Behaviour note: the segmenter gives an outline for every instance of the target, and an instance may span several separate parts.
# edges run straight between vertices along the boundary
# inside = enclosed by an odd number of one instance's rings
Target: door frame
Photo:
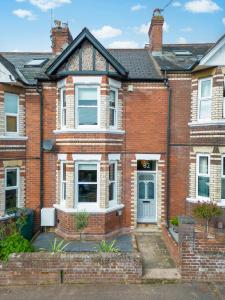
[[[155,213],[155,220],[153,221],[138,221],[138,217],[136,217],[137,223],[138,224],[154,224],[158,222],[158,199],[157,195],[158,189],[157,187],[158,183],[158,165],[156,160],[156,170],[154,171],[137,171],[137,179],[136,183],[137,187],[137,194],[136,198],[137,204],[137,216],[138,214],[138,208],[139,192],[139,188],[138,184],[139,180],[139,174],[143,174],[141,173],[147,174],[151,174],[155,175],[155,202],[156,206]]]

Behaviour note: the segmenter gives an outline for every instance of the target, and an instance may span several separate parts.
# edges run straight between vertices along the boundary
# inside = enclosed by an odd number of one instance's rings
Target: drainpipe
[[[165,79],[164,83],[167,88],[168,94],[168,109],[167,128],[167,134],[166,153],[166,174],[167,178],[166,183],[166,222],[167,228],[169,227],[170,223],[170,150],[171,130],[171,104],[172,90],[170,86],[169,85],[168,78],[166,75],[166,70],[165,73]]]
[[[43,92],[41,84],[38,81],[36,90],[37,92],[40,96],[40,209],[44,208],[43,207],[43,197],[44,193],[43,188]],[[41,229],[42,231],[42,228]]]

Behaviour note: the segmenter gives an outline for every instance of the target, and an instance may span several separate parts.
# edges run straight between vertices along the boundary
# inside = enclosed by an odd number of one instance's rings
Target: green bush
[[[178,226],[179,224],[179,220],[177,216],[175,217],[173,217],[170,222],[173,226]]]
[[[103,239],[99,245],[98,244],[97,250],[98,252],[109,253],[116,253],[120,252],[120,251],[119,247],[116,246],[116,242],[114,239],[112,242],[108,242],[104,240]]]
[[[29,252],[33,252],[33,248],[30,244],[29,241],[24,238],[23,237],[20,233],[16,232],[6,237],[2,240],[0,240],[0,260],[5,261],[7,261],[10,254],[14,253]]]
[[[86,211],[82,211],[77,213],[76,214],[74,217],[74,221],[76,230],[79,232],[80,232],[80,238],[81,240],[81,235],[83,230],[88,226],[89,216],[89,215]]]

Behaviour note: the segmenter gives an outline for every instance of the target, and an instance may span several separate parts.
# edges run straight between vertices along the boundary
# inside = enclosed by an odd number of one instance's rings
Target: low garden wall
[[[142,261],[141,256],[137,253],[133,253],[129,254],[125,253],[61,253],[51,253],[40,252],[36,253],[32,253],[12,254],[6,264],[0,264],[0,286],[11,285],[29,285],[27,284],[39,285],[65,283],[104,283],[108,282],[119,283],[140,283],[142,275]]]
[[[179,227],[179,243],[180,265],[182,279],[186,281],[194,281],[217,282],[225,282],[225,239],[217,237],[205,238],[204,234],[196,229],[195,224],[181,224]]]

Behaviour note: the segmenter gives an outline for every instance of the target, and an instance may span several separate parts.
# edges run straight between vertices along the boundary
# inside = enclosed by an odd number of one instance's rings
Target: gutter
[[[169,228],[170,222],[170,152],[171,132],[171,106],[172,90],[170,86],[169,87],[168,77],[166,77],[166,70],[165,73],[165,78],[166,78],[164,83],[167,88],[168,94],[168,109],[167,128],[167,134],[166,153],[166,222],[167,228]]]
[[[43,93],[41,84],[38,81],[37,83],[36,90],[37,92],[40,96],[40,209],[42,209],[44,205],[43,196],[44,196],[43,183]]]

